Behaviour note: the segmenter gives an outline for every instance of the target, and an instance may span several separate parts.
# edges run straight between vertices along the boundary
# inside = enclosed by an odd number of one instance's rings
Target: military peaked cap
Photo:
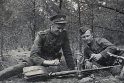
[[[66,18],[66,16],[64,15],[62,15],[58,14],[60,15],[55,15],[51,17],[50,16],[50,20],[57,24],[60,24],[67,23]]]

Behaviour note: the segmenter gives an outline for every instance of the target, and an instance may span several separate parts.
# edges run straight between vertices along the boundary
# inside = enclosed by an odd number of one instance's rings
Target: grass
[[[0,82],[3,83],[42,83],[40,82],[45,83],[122,83],[124,82],[117,79],[114,79],[116,78],[107,72],[103,72],[103,70],[101,74],[100,72],[98,73],[94,73],[95,78],[93,79],[89,77],[89,78],[87,77],[80,79],[75,78],[77,77],[64,77],[62,78],[58,77],[60,78],[55,78],[49,79],[46,81],[37,81],[33,82],[31,81],[29,82],[23,78],[23,75],[19,75],[15,76],[3,81]],[[2,61],[3,67],[6,68],[13,65],[18,64],[20,62],[21,62],[22,59],[26,58],[29,54],[28,50],[27,52],[20,52],[14,51],[11,53],[8,54],[10,55],[4,55],[4,61]],[[59,69],[66,70],[66,67],[64,66],[63,67],[59,67],[61,68]],[[51,69],[54,71],[55,68],[52,69],[52,66],[50,69]],[[87,80],[90,78],[91,80]],[[104,74],[106,75],[103,75]]]

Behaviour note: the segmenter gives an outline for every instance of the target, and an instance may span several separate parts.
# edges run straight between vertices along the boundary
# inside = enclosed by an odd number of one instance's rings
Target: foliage
[[[5,51],[8,50],[17,49],[18,47],[31,49],[30,48],[33,42],[36,32],[40,30],[43,30],[50,27],[51,23],[49,19],[53,15],[61,13],[67,15],[68,24],[67,25],[67,29],[69,33],[70,40],[72,49],[77,50],[78,49],[79,35],[78,31],[80,26],[79,25],[79,13],[80,13],[80,18],[81,26],[90,25],[94,32],[94,36],[99,37],[105,37],[113,43],[116,44],[124,44],[124,38],[123,40],[124,34],[123,35],[124,29],[124,15],[123,10],[124,4],[123,6],[124,1],[122,0],[79,0],[79,3],[78,0],[63,0],[61,11],[59,8],[59,0],[0,0],[0,26],[1,37],[3,35],[3,40],[2,37],[3,43],[3,48],[1,48]],[[80,12],[79,12],[79,8],[80,8]]]

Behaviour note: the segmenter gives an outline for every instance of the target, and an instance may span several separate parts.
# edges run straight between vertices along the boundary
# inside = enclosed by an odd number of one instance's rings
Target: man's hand
[[[92,69],[93,64],[89,61],[87,59],[85,62],[85,69]]]
[[[46,60],[42,63],[45,65],[54,66],[56,66],[60,64],[60,61],[57,59],[53,60]]]
[[[102,56],[100,53],[98,54],[91,54],[90,60],[91,59],[92,59],[96,61],[98,61]]]

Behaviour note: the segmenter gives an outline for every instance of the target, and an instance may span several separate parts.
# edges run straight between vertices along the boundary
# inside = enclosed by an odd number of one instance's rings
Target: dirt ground
[[[24,79],[23,76],[24,75],[20,75],[12,77],[6,80],[0,82],[1,83],[124,83],[124,81],[121,81],[115,78],[115,76],[114,76],[107,71],[103,71],[100,73],[96,73],[92,74],[94,75],[94,78],[89,76],[90,77],[85,77],[81,79],[77,79],[77,77],[71,77],[73,76],[69,77],[61,77],[49,79],[46,81],[34,81],[36,82],[30,81],[30,82]],[[2,62],[3,66],[3,68],[7,68],[8,67],[19,63],[20,61],[21,63],[21,60],[27,57],[28,57],[30,52],[28,51],[23,51],[23,52],[12,50],[14,51],[9,52],[8,54],[4,55],[4,61]]]

